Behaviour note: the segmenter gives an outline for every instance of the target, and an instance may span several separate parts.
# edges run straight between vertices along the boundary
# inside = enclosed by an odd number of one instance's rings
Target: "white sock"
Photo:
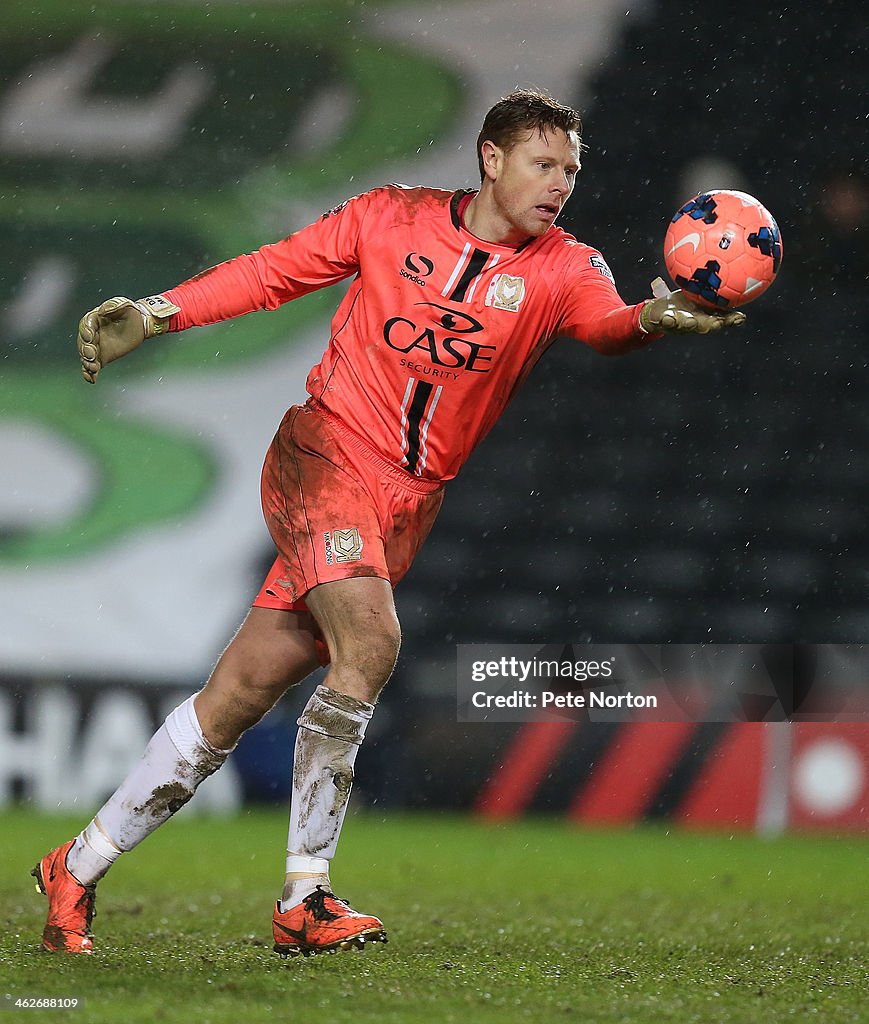
[[[89,885],[101,879],[122,852],[107,838],[95,817],[78,836],[67,855],[67,868],[82,885]]]
[[[296,855],[288,851],[286,861],[286,872],[280,907],[282,913],[298,904],[319,886],[331,891],[331,883],[329,873],[330,860],[324,858],[308,857]]]
[[[329,889],[329,864],[334,855],[344,819],[354,776],[353,766],[368,723],[374,713],[374,706],[321,685],[315,690],[298,721],[299,728],[296,740],[285,883],[281,903],[282,912],[297,904],[320,884]]]
[[[103,876],[120,853],[131,850],[188,801],[202,781],[221,767],[231,750],[220,750],[212,746],[203,735],[190,697],[171,712],[164,723],[151,739],[140,761],[76,840],[67,858],[67,867],[83,885],[91,884]]]

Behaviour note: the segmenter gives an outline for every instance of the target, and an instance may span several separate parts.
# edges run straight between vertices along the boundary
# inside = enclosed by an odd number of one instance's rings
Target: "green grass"
[[[558,1022],[769,1022],[816,1019],[828,1024],[869,1020],[866,911],[867,844],[859,838],[793,837],[776,840],[655,830],[587,831],[549,820],[495,827],[455,817],[361,815],[349,820],[333,882],[359,909],[382,915],[392,938],[385,948],[286,962],[270,951],[270,907],[281,875],[285,814],[255,811],[232,820],[174,821],[121,861],[101,886],[95,927],[98,950],[93,957],[54,957],[37,952],[45,901],[32,891],[28,871],[38,857],[79,825],[22,811],[0,815],[4,852],[0,869],[3,933],[0,943],[0,994],[76,996],[87,1003],[81,1012],[32,1011],[35,1019],[89,1022],[148,1021],[214,1024],[275,1020],[341,1022]]]

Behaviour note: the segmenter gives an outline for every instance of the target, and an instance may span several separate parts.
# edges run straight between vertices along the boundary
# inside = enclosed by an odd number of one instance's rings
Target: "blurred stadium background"
[[[133,3],[9,0],[0,27],[0,345],[0,803],[86,813],[111,791],[171,705],[196,688],[243,616],[273,555],[257,502],[260,459],[286,406],[302,397],[306,372],[321,351],[337,294],[318,294],[282,310],[153,343],[85,388],[71,342],[78,317],[106,296],[158,292],[208,265],[282,236],[342,199],[388,179],[457,187],[477,184],[473,144],[483,112],[514,85],[541,85],[583,111],[588,156],[563,226],[605,252],[627,301],[639,300],[662,269],[660,246],[669,214],[701,187],[738,187],[757,195],[776,214],[786,247],[782,275],[741,331],[713,339],[672,340],[613,362],[559,341],[448,494],[442,517],[397,600],[405,637],[402,658],[359,759],[356,802],[384,807],[469,808],[496,816],[548,810],[591,821],[656,817],[750,827],[758,823],[761,773],[773,727],[754,723],[659,727],[652,733],[573,721],[553,730],[456,724],[456,643],[859,643],[866,635],[867,333],[869,329],[869,192],[865,147],[868,24],[856,2],[789,8],[738,1],[686,16],[685,5],[662,2],[457,2]],[[866,725],[800,724],[787,742],[792,804],[778,823],[866,828],[869,775]],[[296,717],[305,687],[246,737],[226,769],[204,785],[188,813],[285,800]]]

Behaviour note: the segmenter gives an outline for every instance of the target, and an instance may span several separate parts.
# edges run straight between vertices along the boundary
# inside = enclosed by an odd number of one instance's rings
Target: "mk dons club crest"
[[[324,533],[324,539],[326,562],[329,565],[360,560],[362,556],[363,542],[357,527],[347,529],[338,529]]]
[[[513,312],[518,312],[521,303],[525,295],[525,285],[524,278],[516,277],[506,274],[496,274],[493,279],[486,296],[485,305]]]

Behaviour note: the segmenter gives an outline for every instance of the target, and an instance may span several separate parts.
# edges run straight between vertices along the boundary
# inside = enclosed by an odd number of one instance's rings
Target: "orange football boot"
[[[367,943],[387,943],[387,936],[382,923],[378,918],[357,913],[343,900],[318,885],[314,892],[305,897],[301,903],[285,912],[281,912],[279,901],[276,906],[273,922],[274,950],[283,956],[311,955],[326,952],[332,953],[352,948],[363,949]]]
[[[81,953],[88,954],[94,952],[90,926],[95,913],[95,885],[82,886],[66,868],[66,857],[75,840],[71,840],[48,854],[35,866],[31,873],[36,880],[36,890],[48,896],[49,910],[42,938],[42,948],[51,952]]]

